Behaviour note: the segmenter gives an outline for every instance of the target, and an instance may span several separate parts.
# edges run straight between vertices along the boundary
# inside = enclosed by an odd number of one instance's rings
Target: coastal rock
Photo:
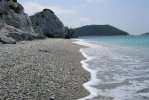
[[[74,29],[70,28],[70,29],[67,27],[65,27],[65,32],[64,37],[65,39],[76,38],[78,37],[77,34],[76,34]]]
[[[0,20],[1,24],[2,22],[8,25],[12,26],[25,32],[34,32],[34,30],[33,30],[31,21],[28,16],[29,15],[25,14],[23,9],[24,9],[18,2],[17,4],[17,0],[0,0]]]
[[[0,33],[1,34],[0,37],[0,42],[4,44],[16,44],[16,42],[13,38],[9,37],[8,37],[2,33]]]
[[[36,33],[31,33],[33,32],[27,33],[12,26],[5,24],[0,24],[0,41],[1,39],[0,43],[1,42],[5,44],[12,44],[13,42],[13,44],[18,41],[27,40],[39,39],[43,38],[45,38],[41,36]]]
[[[0,0],[0,42],[4,43],[5,44],[9,44],[16,43],[16,41],[29,40],[40,38],[44,38],[43,37],[36,33],[34,31],[32,27],[32,24],[30,19],[27,14],[25,14],[23,9],[22,4],[21,6],[18,2],[17,4],[17,0]]]
[[[56,38],[63,37],[64,31],[65,33],[65,28],[63,24],[59,19],[54,13],[54,12],[48,9],[45,9],[41,12],[39,12],[32,16],[30,16],[30,18],[32,22],[34,31],[37,33],[38,33],[43,36],[52,37]]]

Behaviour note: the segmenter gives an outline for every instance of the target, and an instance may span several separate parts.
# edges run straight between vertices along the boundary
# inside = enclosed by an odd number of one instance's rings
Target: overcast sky
[[[100,24],[98,25],[104,24],[108,24],[114,26],[127,32],[131,34],[140,34],[145,32],[149,32],[149,0],[18,0],[18,2],[22,4],[24,7],[27,14],[31,15],[35,13],[40,11],[45,8],[48,8],[54,11],[55,13],[65,25],[73,28],[85,25],[96,24]]]

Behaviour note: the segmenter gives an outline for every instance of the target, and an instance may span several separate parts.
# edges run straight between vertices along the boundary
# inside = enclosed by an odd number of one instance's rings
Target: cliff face
[[[0,23],[6,24],[14,27],[23,31],[24,32],[34,32],[32,26],[31,20],[29,19],[28,15],[24,13],[23,9],[24,9],[18,2],[17,4],[17,0],[0,0]]]
[[[0,42],[7,44],[8,43],[16,43],[17,41],[26,40],[31,40],[36,38],[40,38],[42,37],[37,34],[33,32],[35,31],[33,30],[31,21],[27,14],[25,14],[22,6],[18,3],[17,4],[17,0],[0,0]]]
[[[39,39],[47,37],[62,38],[71,38],[76,37],[73,30],[65,27],[64,26],[63,24],[59,19],[54,13],[54,12],[48,9],[45,9],[41,12],[37,13],[34,15],[30,17],[28,17],[28,15],[24,13],[24,9],[21,4],[17,3],[17,0],[0,0],[0,42],[3,43],[7,44],[8,43],[16,43],[17,41],[28,40]]]
[[[48,9],[44,9],[43,11],[35,14],[36,15],[30,16],[30,20],[31,19],[33,26],[33,28],[35,32],[40,34],[43,35],[47,36],[48,37],[55,37],[53,38],[59,37],[63,37],[63,36],[65,32],[65,28],[63,24],[59,19],[54,13],[54,12]]]
[[[81,27],[75,29],[75,31],[78,35],[79,36],[108,36],[123,35],[130,35],[128,33],[114,27],[109,25],[89,25]]]

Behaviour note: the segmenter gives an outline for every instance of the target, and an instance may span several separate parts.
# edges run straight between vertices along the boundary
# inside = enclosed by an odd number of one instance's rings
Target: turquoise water
[[[105,44],[109,45],[113,45],[126,46],[130,47],[143,48],[149,48],[149,36],[93,36],[91,37],[82,37],[79,39],[85,39],[83,40],[89,41],[93,43]]]
[[[81,37],[78,43],[82,45],[88,46],[88,48],[82,48],[81,51],[88,59],[82,61],[83,66],[91,73],[91,80],[87,83],[85,85],[86,89],[91,93],[91,95],[82,99],[83,100],[108,100],[105,98],[113,98],[109,100],[149,100],[149,37],[145,36],[114,36],[100,37],[96,36],[98,37]]]

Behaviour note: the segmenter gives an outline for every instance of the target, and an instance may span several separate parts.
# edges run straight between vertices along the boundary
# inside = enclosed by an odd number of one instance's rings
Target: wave
[[[149,58],[147,55],[149,54],[144,51],[136,50],[132,48],[128,48],[121,46],[122,47],[113,45],[109,46],[102,44],[98,44],[86,41],[87,40],[79,39],[74,39],[78,41],[74,42],[74,43],[88,47],[89,48],[81,48],[80,51],[82,54],[86,59],[82,61],[81,62],[83,68],[89,72],[90,72],[91,76],[90,80],[86,83],[83,84],[84,88],[88,91],[90,92],[90,96],[85,97],[78,100],[129,100],[127,99],[136,100],[149,100],[149,98],[147,94],[149,95],[149,92],[141,93],[136,91],[144,91],[149,90],[149,73],[148,75],[149,68],[149,64],[148,60]],[[94,98],[99,98],[97,99]]]
[[[96,85],[100,82],[99,78],[98,80],[96,75],[98,71],[96,70],[90,69],[88,64],[86,63],[89,61],[95,58],[90,56],[89,56],[84,52],[84,48],[81,48],[80,51],[82,54],[86,59],[81,61],[82,66],[86,71],[90,72],[91,76],[91,78],[88,82],[83,84],[84,88],[89,92],[90,92],[90,95],[86,97],[79,99],[77,100],[84,100],[91,99],[97,96],[98,96],[98,89],[97,89],[93,87],[90,86],[92,85]],[[74,39],[78,41],[74,42],[74,43],[85,46],[90,47],[90,46],[95,47],[96,45],[88,43],[81,39]]]

